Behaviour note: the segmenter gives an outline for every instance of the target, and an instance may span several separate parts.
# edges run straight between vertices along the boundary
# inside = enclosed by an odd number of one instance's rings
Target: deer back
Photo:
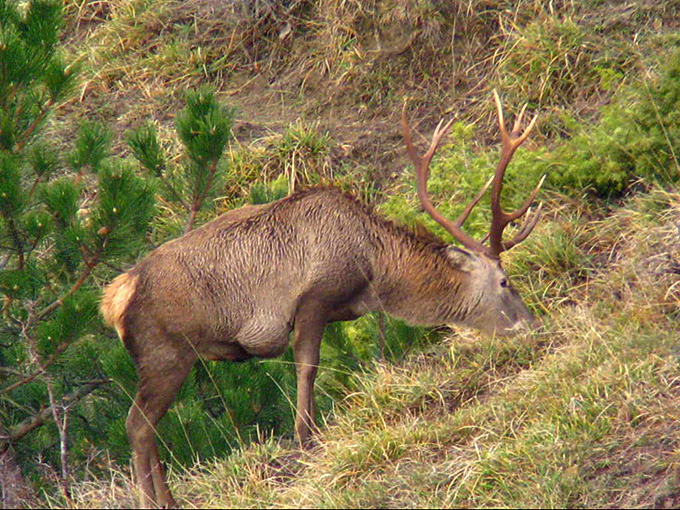
[[[351,301],[359,299],[372,277],[375,246],[367,226],[372,223],[370,211],[354,199],[335,189],[315,188],[266,205],[252,206],[231,211],[189,233],[158,248],[108,287],[102,302],[102,311],[109,324],[115,325],[122,337],[129,331],[162,326],[164,333],[190,339],[195,343],[233,340],[259,356],[275,356],[285,347],[300,300],[311,299],[327,302],[330,311],[348,306]]]

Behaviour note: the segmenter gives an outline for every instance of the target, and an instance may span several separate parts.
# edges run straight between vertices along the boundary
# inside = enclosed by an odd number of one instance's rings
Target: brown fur
[[[298,383],[296,432],[301,444],[308,445],[315,425],[313,387],[319,360],[320,341],[326,323],[353,319],[372,311],[386,311],[414,323],[434,325],[456,322],[503,333],[531,320],[531,315],[515,292],[501,283],[505,276],[497,260],[448,246],[433,236],[424,236],[386,220],[353,197],[333,188],[312,188],[270,204],[251,206],[227,213],[176,240],[164,244],[105,288],[101,309],[107,323],[115,327],[138,366],[139,389],[126,424],[142,493],[142,505],[174,505],[163,475],[154,438],[156,424],[166,412],[197,358],[238,361],[254,357],[278,357],[287,346],[292,332]]]

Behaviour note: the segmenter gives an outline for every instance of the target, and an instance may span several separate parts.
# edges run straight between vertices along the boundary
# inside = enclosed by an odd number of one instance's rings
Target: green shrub
[[[543,174],[547,174],[545,188],[579,197],[586,193],[605,199],[619,196],[637,181],[665,184],[678,182],[680,178],[680,113],[680,51],[675,51],[658,77],[618,91],[611,104],[602,108],[601,118],[593,126],[563,114],[562,123],[573,136],[551,149],[545,148],[532,151],[519,149],[506,171],[503,200],[508,208],[517,206]],[[461,209],[492,174],[498,157],[491,151],[474,151],[470,143],[473,132],[472,127],[455,124],[449,137],[456,142],[441,147],[433,163],[428,189],[441,211],[448,217],[456,217]],[[410,166],[405,171],[402,187],[386,200],[381,209],[387,214],[411,224],[421,222],[434,232],[447,238],[442,229],[424,213],[418,213],[419,208],[415,200],[413,171]],[[473,234],[485,233],[488,207],[484,199],[473,212],[466,224],[466,229]]]
[[[548,171],[550,186],[577,195],[587,191],[603,198],[619,196],[632,184],[638,180],[663,184],[678,182],[680,178],[680,164],[678,158],[680,147],[680,51],[675,50],[659,76],[618,92],[611,104],[603,108],[601,120],[592,126],[582,124],[571,118],[567,123],[575,134],[571,140],[559,146],[548,156],[536,163]]]
[[[62,7],[60,2],[41,0],[22,2],[0,0],[0,247],[0,297],[3,319],[0,328],[0,368],[2,386],[0,390],[0,450],[16,452],[17,459],[32,475],[36,475],[36,457],[59,471],[58,481],[67,484],[74,466],[90,456],[92,443],[104,441],[109,407],[107,380],[99,360],[100,345],[94,337],[99,328],[98,308],[99,289],[94,280],[104,266],[114,266],[132,259],[146,245],[145,238],[154,209],[154,198],[150,186],[126,166],[109,160],[110,137],[107,129],[96,123],[82,123],[72,149],[51,147],[42,129],[55,104],[64,100],[74,84],[75,70],[62,59],[58,49]]]
[[[187,216],[184,227],[185,234],[193,228],[199,211],[206,211],[217,190],[222,188],[224,176],[228,173],[227,163],[223,156],[228,142],[233,135],[231,131],[235,116],[235,109],[221,105],[210,90],[204,88],[194,91],[188,91],[186,95],[187,107],[177,116],[176,127],[178,136],[184,146],[183,165],[179,166],[168,164],[154,125],[146,124],[127,133],[127,142],[134,156],[150,178],[160,181],[160,189],[167,200],[178,205]],[[179,233],[176,225],[169,235],[175,235]]]
[[[521,27],[516,27],[507,34],[509,50],[502,55],[498,68],[502,88],[519,91],[519,97],[526,98],[530,103],[543,105],[560,104],[572,101],[577,93],[583,93],[584,87],[590,85],[591,91],[599,80],[596,65],[597,46],[591,41],[583,27],[569,17],[560,18],[553,16],[545,16]]]

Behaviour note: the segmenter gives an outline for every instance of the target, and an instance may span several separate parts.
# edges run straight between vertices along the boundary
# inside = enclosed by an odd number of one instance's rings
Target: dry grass
[[[568,299],[551,301],[545,312],[546,329],[539,333],[506,339],[484,337],[469,331],[453,332],[446,341],[397,365],[379,364],[370,372],[358,375],[359,389],[340,404],[311,452],[300,452],[294,445],[276,438],[263,438],[226,458],[170,477],[178,498],[188,507],[524,507],[676,507],[680,502],[680,361],[678,354],[680,295],[679,247],[680,199],[677,193],[654,190],[636,197],[602,219],[579,222],[585,234],[577,239],[580,249],[593,255],[593,271],[583,285],[561,288]],[[130,505],[130,480],[115,469],[109,479],[75,486],[73,506],[87,508],[95,506],[117,507]],[[544,231],[533,235],[552,236]]]
[[[168,477],[177,497],[186,507],[576,507],[680,507],[680,389],[678,347],[680,308],[680,199],[677,193],[654,190],[635,197],[611,213],[556,196],[548,218],[507,264],[524,296],[544,316],[546,331],[501,341],[464,331],[452,333],[444,343],[397,365],[378,365],[371,372],[357,375],[360,387],[331,415],[314,451],[302,452],[285,440],[265,437],[225,458]],[[496,129],[487,89],[500,85],[512,105],[529,97],[542,112],[539,136],[564,135],[561,114],[588,118],[633,68],[654,69],[653,49],[662,43],[676,14],[669,2],[647,2],[613,7],[608,3],[562,2],[555,8],[530,0],[514,3],[514,10],[487,0],[454,1],[449,3],[339,0],[259,2],[259,13],[250,2],[130,0],[68,0],[68,48],[86,67],[78,99],[61,107],[67,118],[94,117],[113,122],[118,131],[153,119],[173,154],[173,115],[183,107],[183,89],[208,82],[242,109],[236,135],[242,149],[230,153],[239,179],[228,183],[225,196],[244,195],[243,180],[287,174],[303,181],[316,174],[337,178],[346,167],[357,168],[361,179],[388,180],[399,170],[397,117],[405,96],[423,121],[422,133],[444,113],[477,123],[482,138]],[[88,508],[136,506],[135,491],[128,469],[111,465],[108,476],[74,484],[70,502],[46,494],[37,506]],[[642,49],[642,40],[658,41]]]
[[[68,0],[68,50],[83,63],[85,69],[76,108],[70,109],[71,114],[109,119],[121,130],[150,119],[165,123],[173,117],[184,89],[209,82],[229,100],[238,103],[248,121],[278,131],[297,118],[324,116],[333,137],[352,146],[363,135],[378,137],[385,150],[394,148],[393,127],[404,98],[408,97],[430,125],[443,115],[453,113],[462,120],[477,124],[483,134],[495,135],[495,118],[488,91],[499,85],[513,105],[527,100],[543,112],[539,136],[564,131],[560,116],[565,113],[580,118],[588,117],[623,82],[628,71],[656,65],[655,47],[662,47],[675,15],[668,3],[659,1],[614,9],[606,3],[564,2],[555,6],[530,0],[515,3],[512,10],[490,0],[459,0],[446,3],[338,0],[275,2],[271,1],[243,2],[132,0]]]

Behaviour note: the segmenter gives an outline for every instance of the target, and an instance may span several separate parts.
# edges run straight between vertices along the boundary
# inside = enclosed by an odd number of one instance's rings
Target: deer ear
[[[449,259],[457,266],[463,271],[471,271],[476,262],[477,258],[474,254],[464,249],[452,246],[448,246],[446,249],[446,253]]]

